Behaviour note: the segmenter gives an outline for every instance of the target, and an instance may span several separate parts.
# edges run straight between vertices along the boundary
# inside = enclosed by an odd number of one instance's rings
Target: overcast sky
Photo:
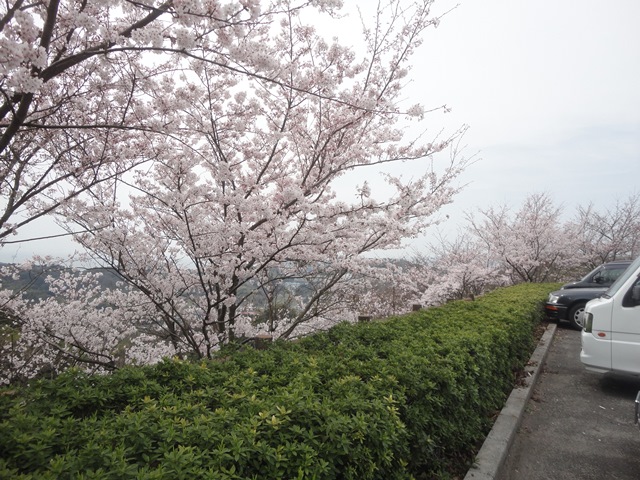
[[[471,127],[465,139],[470,153],[479,151],[480,160],[468,169],[464,179],[470,183],[451,210],[453,214],[462,209],[506,203],[518,206],[528,194],[546,192],[571,213],[576,205],[592,202],[602,209],[640,190],[640,19],[640,0],[610,0],[606,2],[591,0],[466,0],[443,19],[438,29],[429,32],[423,49],[425,56],[415,67],[420,100],[427,104],[447,103],[453,110],[442,118],[448,125],[467,124]],[[444,12],[458,3],[450,0],[435,1],[434,9]]]
[[[574,215],[577,206],[593,203],[597,210],[606,210],[640,190],[640,0],[610,0],[606,2],[593,0],[435,0],[432,12],[437,15],[447,12],[437,29],[430,29],[413,65],[412,79],[408,92],[411,103],[419,102],[428,108],[446,104],[452,112],[432,114],[425,120],[435,133],[444,126],[450,132],[465,124],[470,127],[463,140],[467,155],[476,154],[477,161],[466,170],[461,183],[468,185],[443,212],[451,218],[437,229],[442,233],[453,237],[464,224],[464,212],[505,204],[517,210],[528,195],[545,192],[563,211],[565,220]],[[435,232],[429,231],[425,237],[407,244],[419,251]]]
[[[426,121],[435,130],[444,127],[451,131],[464,124],[471,126],[464,140],[469,155],[476,153],[479,160],[467,169],[461,181],[469,185],[445,211],[451,216],[450,229],[461,220],[463,211],[506,203],[517,208],[528,194],[546,192],[571,215],[575,206],[593,202],[597,208],[608,208],[640,190],[640,0],[465,0],[436,0],[433,13],[441,13],[458,6],[446,15],[437,29],[430,29],[414,63],[413,82],[407,92],[411,103],[421,103],[427,108],[447,104],[452,112],[431,114]],[[60,253],[54,243],[22,245],[20,257],[35,248],[42,253]],[[16,250],[6,246],[0,253],[0,261],[12,260]]]

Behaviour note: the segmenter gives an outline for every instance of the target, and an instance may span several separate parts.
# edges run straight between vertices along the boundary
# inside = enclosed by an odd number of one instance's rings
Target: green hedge
[[[530,355],[533,344],[533,331],[541,316],[540,305],[552,286],[526,284],[493,292],[472,302],[458,302],[400,317],[358,325],[343,324],[298,342],[279,342],[266,351],[221,352],[220,358],[200,365],[168,360],[152,367],[126,368],[108,376],[88,376],[72,370],[51,381],[40,381],[26,389],[0,389],[0,478],[173,479],[361,479],[450,478],[465,470],[514,382],[514,375]]]

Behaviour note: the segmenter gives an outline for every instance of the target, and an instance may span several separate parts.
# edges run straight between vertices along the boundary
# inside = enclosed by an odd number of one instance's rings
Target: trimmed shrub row
[[[125,368],[109,376],[89,376],[70,370],[54,380],[40,381],[25,389],[0,389],[0,478],[184,479],[361,479],[450,478],[465,470],[514,382],[514,375],[528,359],[533,345],[533,332],[541,316],[540,305],[553,286],[526,284],[496,291],[472,302],[454,302],[441,307],[383,321],[354,325],[345,324],[297,342],[278,342],[266,351],[223,351],[216,360],[197,364],[168,360],[154,366]]]

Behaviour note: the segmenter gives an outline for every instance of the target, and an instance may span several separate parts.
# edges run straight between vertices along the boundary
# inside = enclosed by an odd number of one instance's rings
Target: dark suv
[[[568,283],[559,290],[550,293],[545,308],[547,317],[559,321],[568,320],[575,329],[582,329],[582,317],[586,303],[590,300],[601,296],[608,288],[626,269],[632,261],[625,261],[615,261],[603,264],[591,271],[579,281]]]

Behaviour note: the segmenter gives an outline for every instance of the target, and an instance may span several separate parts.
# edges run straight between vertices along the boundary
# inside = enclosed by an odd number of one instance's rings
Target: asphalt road
[[[619,377],[586,372],[579,359],[580,345],[580,333],[562,325],[557,329],[544,366],[528,403],[519,428],[503,467],[497,480],[590,480],[636,480],[640,479],[640,430],[634,423],[633,414],[635,397],[640,387],[640,379],[635,377]]]

